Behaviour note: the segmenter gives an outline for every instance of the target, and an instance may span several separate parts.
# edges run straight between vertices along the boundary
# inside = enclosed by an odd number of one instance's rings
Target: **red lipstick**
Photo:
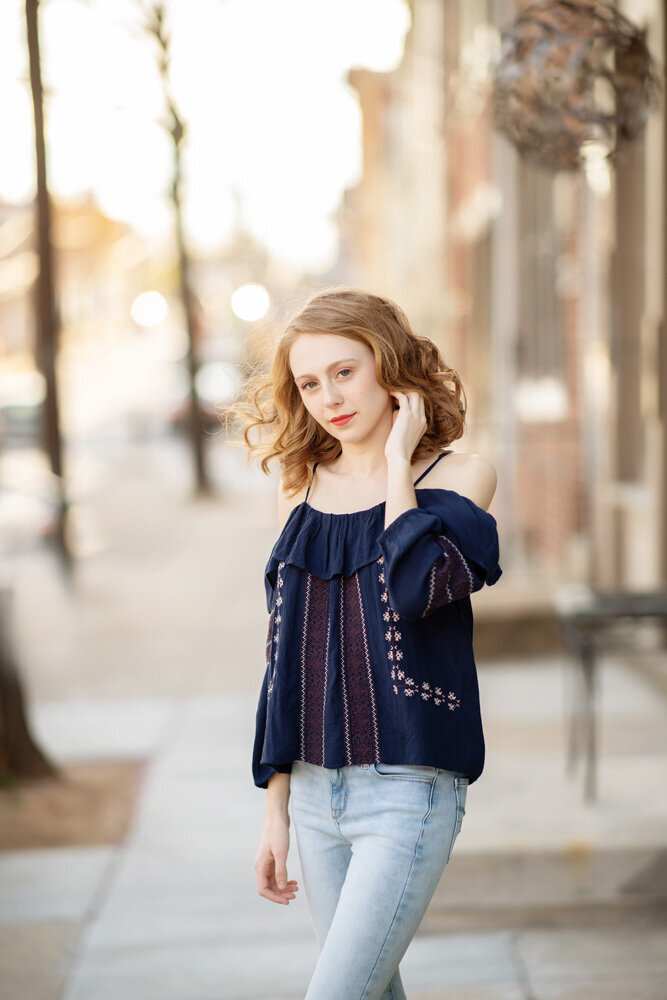
[[[356,413],[350,413],[352,414],[342,415],[331,419],[331,422],[339,426],[346,424]]]

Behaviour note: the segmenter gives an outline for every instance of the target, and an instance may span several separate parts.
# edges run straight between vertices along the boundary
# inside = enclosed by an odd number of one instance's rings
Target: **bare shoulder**
[[[281,476],[278,494],[278,510],[280,531],[283,528],[292,510],[304,500],[307,490],[307,486],[298,491],[297,493],[291,496],[286,496],[283,490],[283,479]]]
[[[479,453],[463,453],[453,452],[437,464],[427,478],[429,486],[453,490],[470,499],[480,508],[487,510],[495,494],[497,483],[497,472],[491,461]]]

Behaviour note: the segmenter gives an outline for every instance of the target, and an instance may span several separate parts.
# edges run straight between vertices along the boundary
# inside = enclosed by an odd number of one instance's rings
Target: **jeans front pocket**
[[[455,795],[456,813],[455,823],[449,848],[448,859],[451,855],[455,842],[461,830],[463,819],[465,815],[465,808],[469,778],[461,776],[456,776],[453,778]]]
[[[384,779],[394,779],[432,783],[437,772],[437,767],[426,765],[400,764],[391,764],[379,763],[370,765],[369,769],[376,777]]]

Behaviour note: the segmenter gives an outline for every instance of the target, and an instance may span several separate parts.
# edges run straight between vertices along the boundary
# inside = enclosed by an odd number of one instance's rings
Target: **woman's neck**
[[[377,479],[386,479],[387,467],[387,461],[385,457],[383,448],[379,450],[370,448],[361,450],[347,448],[343,450],[340,456],[327,466],[330,472],[334,475],[360,482],[370,482]]]
[[[385,446],[391,430],[392,424],[390,420],[383,420],[375,427],[373,432],[362,441],[356,442],[341,441],[341,454],[327,467],[335,474],[362,483],[371,482],[379,478],[386,481],[387,467],[387,461],[385,455]]]

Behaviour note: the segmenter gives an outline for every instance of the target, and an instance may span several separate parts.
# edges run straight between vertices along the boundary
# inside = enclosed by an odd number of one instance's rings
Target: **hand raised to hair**
[[[395,392],[391,393],[399,403],[399,409],[394,411],[392,419],[392,428],[386,442],[384,453],[388,461],[394,458],[410,462],[417,446],[426,431],[428,426],[425,414],[425,405],[424,398],[419,392],[411,391],[407,393]]]

